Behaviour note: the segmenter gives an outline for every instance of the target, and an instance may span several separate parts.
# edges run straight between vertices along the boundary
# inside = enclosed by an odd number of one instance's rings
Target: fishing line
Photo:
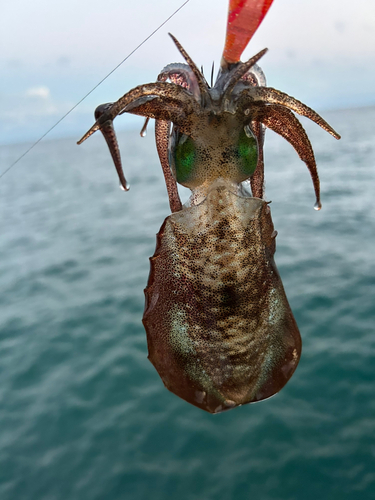
[[[161,24],[149,35],[134,49],[113,69],[101,80],[85,95],[49,129],[36,141],[19,157],[3,172],[0,175],[0,179],[15,165],[35,147],[39,143],[71,113],[75,109],[95,90],[112,74],[129,58],[144,44],[155,34],[173,17],[191,0],[187,0],[178,8]]]

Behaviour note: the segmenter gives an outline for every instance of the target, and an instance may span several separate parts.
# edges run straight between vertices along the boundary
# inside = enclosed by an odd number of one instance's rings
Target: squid
[[[266,14],[273,0],[230,0],[225,46],[216,82],[210,84],[175,37],[170,35],[185,62],[169,64],[159,74],[156,82],[137,86],[115,102],[98,106],[95,112],[96,122],[77,144],[81,144],[97,130],[101,131],[108,145],[123,190],[127,191],[129,186],[123,172],[113,121],[119,115],[129,113],[146,117],[143,136],[150,118],[155,119],[156,145],[166,184],[171,212],[158,233],[155,253],[150,259],[151,269],[146,289],[143,322],[147,335],[149,358],[168,389],[191,404],[211,413],[218,413],[241,405],[266,399],[280,391],[295,371],[301,355],[301,338],[274,261],[276,232],[272,222],[269,203],[264,199],[264,175],[263,146],[265,129],[269,128],[283,137],[292,145],[310,172],[315,193],[315,209],[321,209],[319,178],[313,150],[307,135],[294,113],[309,118],[337,139],[341,138],[326,121],[309,107],[287,94],[268,86],[258,62],[268,49],[263,50],[245,62],[240,61],[241,54]],[[182,205],[176,184],[191,188],[191,198]]]

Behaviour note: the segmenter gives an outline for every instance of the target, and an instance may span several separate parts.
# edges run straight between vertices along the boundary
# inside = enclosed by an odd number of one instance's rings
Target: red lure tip
[[[235,63],[239,61],[242,53],[262,21],[274,0],[230,0],[227,25],[226,37],[223,57],[226,63]]]

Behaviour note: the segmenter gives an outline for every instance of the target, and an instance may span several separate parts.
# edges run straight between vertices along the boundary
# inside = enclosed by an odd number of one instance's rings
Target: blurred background
[[[355,7],[346,0],[276,0],[246,51],[243,60],[265,47],[270,49],[261,62],[270,86],[289,93],[317,110],[343,137],[338,142],[308,120],[302,120],[315,150],[322,186],[322,211],[313,211],[314,195],[308,171],[288,143],[268,130],[266,140],[266,193],[278,232],[276,261],[304,342],[301,363],[288,385],[270,400],[213,416],[191,406],[167,391],[147,358],[146,336],[141,322],[150,257],[155,249],[155,235],[170,210],[153,139],[152,126],[146,138],[138,137],[144,120],[126,115],[116,120],[124,166],[132,190],[122,193],[103,138],[96,134],[79,148],[75,143],[93,123],[93,111],[100,102],[111,102],[138,84],[154,81],[162,66],[182,60],[166,32],[171,31],[209,76],[213,59],[218,67],[224,43],[227,9],[227,0],[191,1],[7,174],[0,179],[0,498],[7,500],[100,500],[140,499],[226,500],[373,499],[375,486],[375,313],[374,302],[375,274],[373,193],[375,181],[375,74],[375,5],[372,0],[357,0]],[[59,2],[13,0],[0,6],[0,174],[176,9],[183,3],[175,1],[144,2],[137,5],[124,0]]]
[[[88,92],[145,38],[184,2],[175,0],[144,0],[141,4],[125,0],[91,1],[86,0],[57,2],[16,0],[12,2],[2,2],[1,10],[0,55],[0,89],[1,103],[0,126],[0,143],[5,143],[37,139]],[[373,85],[375,73],[375,6],[373,0],[358,0],[354,3],[348,0],[303,0],[275,0],[266,18],[244,53],[243,60],[250,57],[265,47],[270,48],[262,62],[269,84],[298,98],[319,110],[375,105]],[[181,61],[181,57],[167,34],[168,30],[177,37],[199,67],[203,65],[209,76],[213,60],[219,66],[224,43],[228,4],[227,0],[192,0],[145,44],[69,116],[59,126],[52,137],[79,135],[91,124],[93,111],[98,103],[116,100],[128,90],[138,84],[153,81],[161,69],[169,62]],[[118,127],[132,126],[136,119],[129,117],[119,122]]]

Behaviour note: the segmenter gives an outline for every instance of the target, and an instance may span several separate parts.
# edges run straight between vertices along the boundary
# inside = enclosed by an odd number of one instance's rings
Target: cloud
[[[35,126],[40,123],[43,124],[45,119],[50,119],[60,114],[60,106],[52,96],[49,88],[44,85],[40,85],[29,88],[22,92],[13,94],[4,100],[1,119],[0,120],[0,128],[3,133],[8,132],[17,133],[17,130],[25,126],[30,126],[31,122]]]
[[[61,56],[56,60],[56,64],[59,66],[64,67],[68,67],[71,63],[71,58],[66,56]]]
[[[39,87],[34,87],[30,88],[26,91],[25,95],[31,97],[39,97],[43,99],[49,99],[50,97],[50,91],[48,87],[44,86],[37,86]]]
[[[344,34],[347,29],[346,24],[344,22],[338,21],[336,22],[335,22],[334,26],[337,32],[341,34]]]

